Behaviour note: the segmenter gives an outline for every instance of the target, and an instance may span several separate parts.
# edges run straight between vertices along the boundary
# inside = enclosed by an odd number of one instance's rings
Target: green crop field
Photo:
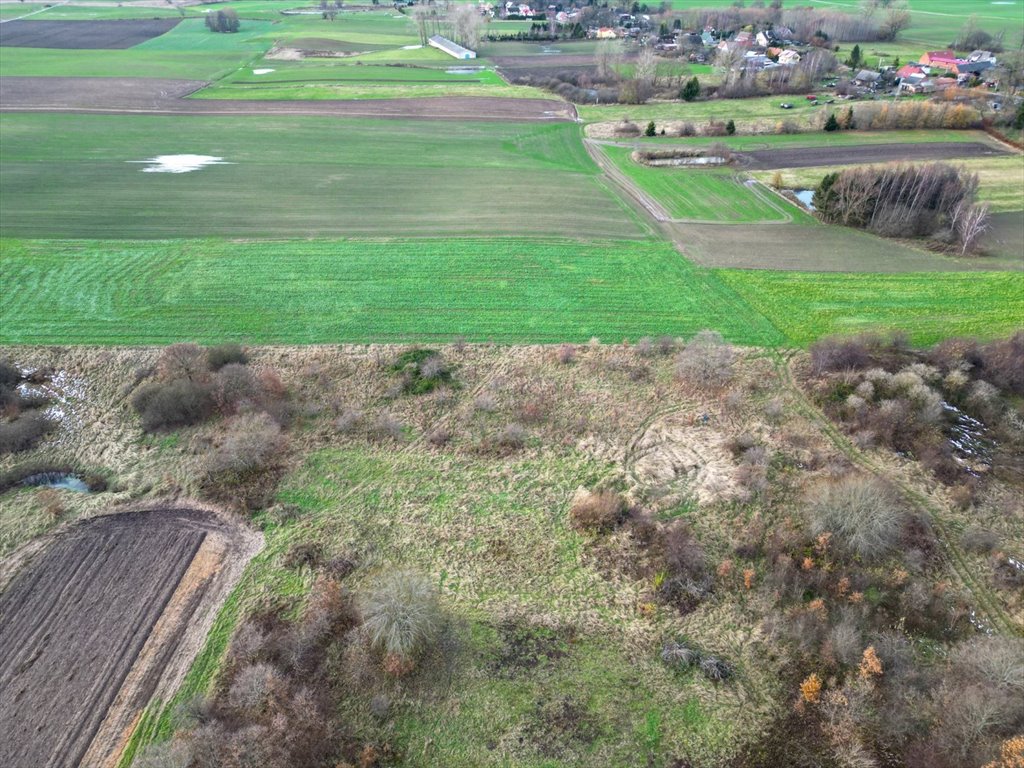
[[[536,88],[510,86],[491,68],[461,67],[449,57],[431,66],[395,66],[354,64],[347,60],[327,64],[322,61],[294,62],[267,60],[260,62],[258,67],[242,69],[196,94],[196,98],[297,99],[410,98],[436,96],[500,96],[514,98],[551,98],[551,94]],[[274,71],[255,75],[255,69],[269,69]]]
[[[1020,328],[1024,312],[1024,274],[1017,272],[919,273],[881,275],[749,270],[718,270],[715,275],[773,323],[777,329],[795,345],[804,345],[828,334],[851,334],[872,330],[903,330],[915,344],[930,344],[950,336],[964,335],[991,338],[1012,333]]]
[[[631,159],[631,149],[620,147],[603,147],[602,151],[614,162],[617,168],[644,192],[663,206],[672,218],[701,221],[730,222],[808,220],[807,216],[795,206],[746,184],[743,178],[728,169],[706,168],[657,168],[645,166]]]
[[[578,110],[580,117],[587,122],[617,121],[627,117],[638,123],[656,120],[705,121],[710,119],[743,121],[768,120],[788,120],[798,123],[804,122],[822,113],[823,107],[812,107],[807,100],[797,96],[771,96],[741,99],[686,102],[663,102],[634,105],[617,104],[611,105],[579,105]],[[782,110],[779,105],[783,102],[790,102],[794,107],[789,110]]]
[[[305,237],[363,235],[549,235],[591,237],[637,237],[643,232],[637,218],[607,189],[579,139],[580,127],[570,124],[459,123],[288,117],[212,117],[16,115],[0,115],[0,209],[3,235],[22,237]],[[173,153],[219,156],[227,163],[188,173],[146,173],[139,161]]]
[[[232,339],[277,343],[315,343],[450,339],[460,335],[475,341],[532,342],[585,341],[595,335],[610,340],[668,333],[686,335],[708,326],[719,328],[735,340],[752,344],[777,344],[786,340],[707,272],[691,265],[664,242],[497,239],[433,239],[425,240],[239,242],[235,241],[4,241],[1,268],[3,285],[19,285],[2,304],[0,339],[3,343],[161,343],[187,339],[210,341]]]

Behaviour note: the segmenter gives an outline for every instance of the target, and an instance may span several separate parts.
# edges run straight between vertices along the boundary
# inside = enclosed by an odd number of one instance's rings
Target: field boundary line
[[[0,24],[2,24],[27,18],[67,4],[71,0],[62,0],[61,2],[51,5],[47,5],[42,8],[23,15],[18,17],[8,19],[0,20]]]

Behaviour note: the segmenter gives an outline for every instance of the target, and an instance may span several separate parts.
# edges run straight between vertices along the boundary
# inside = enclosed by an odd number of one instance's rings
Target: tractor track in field
[[[991,588],[983,583],[973,574],[951,530],[942,506],[894,472],[890,471],[856,447],[808,397],[796,382],[791,369],[791,355],[775,355],[774,360],[780,387],[793,398],[796,410],[810,422],[852,463],[894,487],[907,503],[930,520],[940,540],[942,556],[952,573],[972,599],[974,616],[984,626],[1000,634],[1024,637],[1024,627],[1016,623],[1001,606],[998,597]]]

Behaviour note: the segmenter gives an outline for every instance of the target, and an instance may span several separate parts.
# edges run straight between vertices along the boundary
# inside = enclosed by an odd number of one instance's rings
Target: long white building
[[[472,50],[465,48],[450,40],[440,35],[436,35],[429,38],[429,45],[438,49],[452,56],[457,59],[464,60],[475,59],[477,54]]]

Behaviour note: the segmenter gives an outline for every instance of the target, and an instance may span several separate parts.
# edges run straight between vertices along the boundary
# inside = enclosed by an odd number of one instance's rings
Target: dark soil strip
[[[850,146],[759,150],[743,153],[749,169],[777,169],[893,162],[941,160],[1007,155],[1012,154],[1008,149],[978,142],[940,142],[936,143],[908,143],[861,145]]]
[[[17,575],[0,597],[0,722],[4,722],[4,736],[0,741],[0,765],[16,768],[78,766],[151,631],[207,534],[204,526],[213,518],[206,513],[177,510],[158,510],[100,517],[71,527]]]
[[[181,18],[163,18],[159,19],[57,21],[33,20],[13,20],[0,25],[0,47],[13,47],[63,49],[126,49],[166,33],[180,23]]]
[[[575,120],[575,111],[572,105],[560,100],[489,97],[447,97],[341,100],[280,100],[190,99],[181,98],[206,84],[196,81],[111,78],[1,77],[0,82],[0,112],[65,112],[93,114],[128,114],[265,116],[272,115],[359,117],[387,119],[464,120],[492,121]]]

